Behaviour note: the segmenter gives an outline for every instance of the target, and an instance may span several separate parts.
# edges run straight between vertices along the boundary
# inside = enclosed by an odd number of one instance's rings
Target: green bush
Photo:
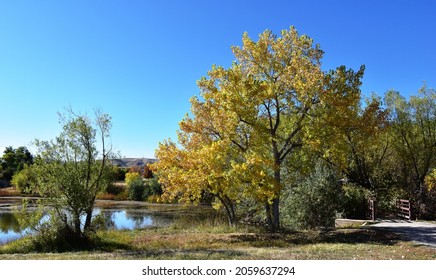
[[[128,192],[128,198],[131,200],[143,201],[144,197],[145,188],[143,179],[138,172],[128,172],[130,173],[126,173],[126,181]]]
[[[105,189],[105,192],[108,194],[117,195],[121,193],[124,189],[124,187],[120,185],[114,184],[116,183],[111,183],[110,185],[109,183]]]
[[[125,176],[128,171],[127,168],[122,168],[118,166],[114,165],[116,166],[113,166],[111,172],[111,176],[114,182],[115,181],[123,181],[125,180]]]
[[[146,199],[150,196],[160,196],[162,193],[162,188],[160,184],[159,183],[157,178],[149,178],[151,179],[146,179],[145,183],[144,198]]]
[[[313,172],[307,178],[303,178],[294,186],[285,190],[282,201],[282,221],[284,225],[293,229],[310,229],[326,227],[334,227],[335,223],[336,212],[339,208],[340,188],[338,181],[338,176],[332,171],[321,164],[317,164]]]
[[[422,207],[421,205],[422,218],[426,220],[436,220],[436,188],[431,188],[433,189],[428,189],[424,191],[424,197]]]
[[[130,185],[128,186],[129,194],[129,199],[132,200],[142,201],[144,197],[144,190],[145,190],[143,181],[141,180],[132,181]]]
[[[29,166],[25,165],[23,169],[13,175],[11,183],[17,190],[24,194],[25,194],[33,193],[34,185],[35,187],[37,183],[37,176],[33,170],[32,171],[32,166]]]
[[[343,218],[365,219],[366,217],[367,201],[370,196],[369,191],[363,188],[350,183],[342,184],[341,210]]]

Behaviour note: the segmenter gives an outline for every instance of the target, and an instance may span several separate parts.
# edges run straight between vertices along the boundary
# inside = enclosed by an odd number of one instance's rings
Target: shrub
[[[342,186],[341,209],[342,214],[344,218],[362,219],[366,218],[366,204],[367,200],[370,196],[369,191],[363,188],[350,183],[347,183]]]
[[[110,185],[109,183],[105,189],[106,194],[117,195],[120,193],[125,189],[124,186],[121,185],[116,183],[111,183]]]
[[[125,182],[128,187],[133,181],[138,180],[142,177],[140,176],[139,172],[128,172],[127,174],[126,172],[125,181]]]
[[[33,170],[32,171],[32,166],[29,166],[25,165],[25,167],[20,171],[14,174],[11,182],[14,187],[19,191],[24,194],[30,193],[34,192],[32,190],[36,184],[37,180],[37,176]]]
[[[84,238],[79,238],[68,225],[64,223],[56,216],[52,216],[49,221],[40,224],[36,235],[32,235],[32,242],[34,247],[36,251],[41,252],[58,252],[69,251],[77,248],[87,243]]]
[[[325,227],[334,227],[336,214],[339,207],[340,187],[338,183],[338,176],[332,171],[321,164],[317,164],[313,172],[307,178],[303,178],[294,187],[286,189],[282,201],[282,220],[285,225],[295,229],[309,229]]]
[[[113,181],[123,181],[125,180],[125,176],[128,170],[126,168],[122,168],[118,166],[114,165],[112,168],[111,174]]]
[[[162,188],[160,184],[159,183],[157,178],[150,178],[145,181],[145,185],[144,198],[146,198],[146,199],[151,196],[160,196],[162,193]]]
[[[129,199],[134,200],[140,201],[144,199],[144,190],[145,192],[144,182],[141,176],[138,172],[128,172],[130,173],[126,173],[126,183],[128,190],[128,195]]]
[[[424,196],[422,208],[422,218],[428,220],[436,220],[436,188],[434,187],[430,189],[426,189],[424,192]]]

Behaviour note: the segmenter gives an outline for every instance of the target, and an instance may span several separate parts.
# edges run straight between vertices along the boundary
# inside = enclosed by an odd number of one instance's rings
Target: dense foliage
[[[336,213],[341,207],[341,188],[339,178],[337,174],[327,166],[320,161],[314,168],[312,172],[306,176],[301,176],[292,188],[286,188],[284,192],[282,202],[283,224],[294,229],[309,229],[321,227],[334,227],[335,223]]]
[[[269,31],[261,33],[257,42],[244,33],[241,47],[232,47],[236,59],[229,68],[214,65],[206,77],[199,79],[200,96],[191,98],[191,113],[181,121],[178,133],[178,143],[168,140],[161,143],[156,153],[159,161],[151,166],[163,187],[163,198],[188,203],[199,203],[205,198],[213,197],[212,205],[217,209],[224,208],[230,224],[234,225],[248,216],[259,218],[272,230],[278,230],[283,223],[280,219],[280,208],[286,209],[286,220],[304,227],[331,225],[333,212],[352,217],[364,217],[366,200],[370,198],[377,200],[379,212],[390,213],[397,198],[407,198],[413,201],[419,215],[429,217],[435,203],[424,180],[436,163],[436,142],[435,91],[424,86],[418,95],[407,100],[395,92],[388,92],[384,100],[376,95],[363,101],[360,90],[364,66],[357,71],[341,66],[325,73],[321,68],[322,49],[311,38],[299,34],[293,26],[277,37]],[[339,190],[330,176],[313,163],[322,160],[327,169],[345,182]],[[325,216],[316,214],[321,206],[328,210]],[[308,219],[308,224],[300,224],[303,219]],[[306,174],[307,178],[302,179],[300,174]],[[340,205],[336,198],[344,200]]]
[[[12,147],[7,147],[4,151],[2,156],[0,159],[0,180],[10,181],[12,179],[13,175],[24,169],[26,165],[32,165],[34,160],[33,156],[26,147],[21,146],[16,149]]]
[[[140,201],[144,199],[144,191],[145,191],[143,178],[142,177],[138,172],[128,172],[130,173],[126,173],[126,177],[125,180],[128,190],[128,195],[129,199],[133,200],[137,200]]]
[[[280,198],[285,185],[284,172],[292,162],[291,158],[305,145],[318,148],[324,134],[332,133],[325,130],[326,122],[338,127],[344,119],[354,114],[352,110],[356,107],[360,99],[360,79],[363,74],[363,67],[357,72],[341,67],[326,73],[321,70],[321,60],[323,52],[318,45],[314,45],[312,39],[304,35],[299,35],[295,28],[282,32],[282,37],[278,38],[269,31],[262,32],[257,43],[250,39],[246,33],[243,37],[243,46],[232,48],[236,60],[229,69],[214,66],[208,74],[209,78],[203,78],[198,82],[201,92],[201,98],[192,98],[192,116],[188,116],[180,123],[179,146],[170,141],[161,144],[156,154],[160,161],[152,167],[160,176],[161,183],[166,186],[164,195],[186,201],[198,201],[205,192],[213,194],[217,199],[217,204],[225,207],[230,223],[238,222],[235,216],[235,206],[245,199],[251,199],[265,208],[265,218],[269,227],[273,230],[280,228]]]
[[[85,115],[76,115],[70,110],[66,116],[61,116],[62,131],[58,137],[50,141],[44,141],[36,140],[35,143],[38,148],[38,158],[32,168],[36,175],[37,181],[33,190],[45,199],[40,200],[43,206],[43,210],[51,209],[49,219],[43,223],[38,221],[35,227],[40,236],[52,236],[59,240],[68,241],[71,246],[86,244],[89,234],[92,229],[93,212],[96,195],[110,183],[110,174],[111,168],[109,160],[112,155],[111,148],[106,145],[111,126],[111,119],[107,114],[97,113],[94,121]]]
[[[11,182],[14,187],[22,193],[24,194],[28,194],[33,192],[35,187],[37,184],[37,174],[32,165],[25,165],[23,169],[20,171],[15,173],[12,178]]]

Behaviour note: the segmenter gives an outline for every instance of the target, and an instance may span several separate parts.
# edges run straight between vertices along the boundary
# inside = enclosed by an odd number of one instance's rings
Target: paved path
[[[427,245],[436,248],[436,223],[421,222],[401,220],[382,220],[377,223],[372,225],[372,227],[383,228],[397,232],[403,235],[407,239],[415,242],[421,244]]]

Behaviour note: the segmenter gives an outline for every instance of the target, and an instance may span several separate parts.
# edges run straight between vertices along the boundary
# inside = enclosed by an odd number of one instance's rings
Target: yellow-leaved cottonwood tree
[[[363,74],[363,67],[358,71],[348,70],[342,66],[333,71],[325,72],[321,69],[321,60],[323,53],[319,45],[315,45],[310,37],[299,34],[293,26],[288,30],[283,30],[280,38],[268,30],[259,35],[258,42],[251,40],[246,32],[242,37],[242,47],[232,47],[236,59],[228,69],[214,65],[206,77],[199,79],[198,84],[201,91],[200,96],[191,98],[192,114],[185,117],[180,124],[179,145],[170,140],[160,144],[156,154],[159,161],[152,166],[153,171],[159,174],[160,181],[164,187],[164,196],[190,202],[199,200],[205,191],[217,196],[219,204],[226,208],[230,223],[234,223],[238,220],[234,212],[235,205],[242,200],[249,198],[263,205],[265,210],[265,219],[271,230],[280,229],[280,218],[279,205],[281,192],[284,187],[282,170],[285,160],[304,145],[314,145],[319,142],[317,130],[322,129],[326,121],[337,123],[343,121],[358,106],[360,98],[360,80]]]

